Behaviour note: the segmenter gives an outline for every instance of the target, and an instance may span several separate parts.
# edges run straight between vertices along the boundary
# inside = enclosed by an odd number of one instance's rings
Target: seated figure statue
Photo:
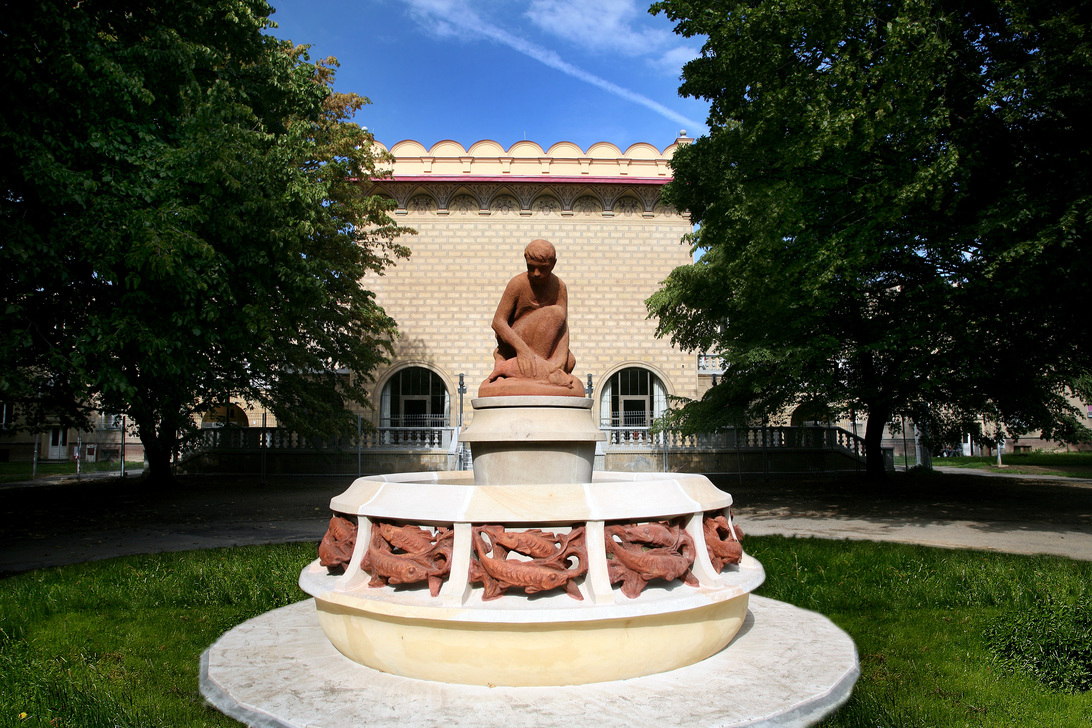
[[[556,254],[553,244],[540,238],[531,242],[525,249],[527,271],[512,278],[506,286],[492,323],[497,341],[493,371],[479,389],[479,397],[536,395],[555,396],[584,396],[583,385],[571,373],[575,366],[575,358],[569,350],[569,334],[567,324],[567,290],[565,284],[552,272],[556,262]]]

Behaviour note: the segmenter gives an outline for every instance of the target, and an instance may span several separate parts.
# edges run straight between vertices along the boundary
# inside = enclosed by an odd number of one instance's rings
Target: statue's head
[[[543,239],[537,239],[528,244],[525,250],[525,256],[528,279],[534,288],[540,286],[550,279],[556,260],[556,254],[554,246],[548,241]]]
[[[548,241],[544,239],[537,239],[529,243],[525,249],[525,260],[529,263],[533,262],[540,265],[548,265],[552,267],[556,262],[556,252],[554,246]]]

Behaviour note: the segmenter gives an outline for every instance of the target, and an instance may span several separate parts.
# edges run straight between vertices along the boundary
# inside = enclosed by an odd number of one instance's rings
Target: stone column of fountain
[[[669,671],[703,660],[727,646],[746,618],[749,593],[765,579],[761,565],[743,552],[731,514],[731,498],[700,475],[592,472],[595,442],[602,439],[579,381],[571,373],[576,359],[569,353],[565,285],[552,273],[554,253],[548,242],[535,240],[525,253],[529,271],[509,281],[492,324],[498,339],[494,371],[479,389],[473,422],[462,438],[471,445],[474,472],[418,473],[363,477],[330,503],[335,514],[316,560],[301,572],[300,586],[315,598],[320,624],[329,641],[350,660],[395,675],[451,683],[516,686],[580,685]]]

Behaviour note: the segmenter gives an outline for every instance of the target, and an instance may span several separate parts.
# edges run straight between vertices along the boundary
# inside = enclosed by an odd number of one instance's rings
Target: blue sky
[[[271,31],[277,37],[311,45],[311,59],[335,55],[341,64],[335,86],[339,91],[360,93],[373,101],[355,119],[386,145],[412,138],[427,146],[449,138],[467,147],[480,139],[492,139],[506,147],[525,138],[546,147],[558,141],[572,141],[585,150],[596,141],[609,141],[624,149],[636,142],[648,142],[663,150],[683,128],[694,138],[704,132],[708,103],[678,96],[682,63],[698,55],[701,41],[675,35],[669,19],[647,14],[648,1],[622,0],[270,0],[278,28]]]

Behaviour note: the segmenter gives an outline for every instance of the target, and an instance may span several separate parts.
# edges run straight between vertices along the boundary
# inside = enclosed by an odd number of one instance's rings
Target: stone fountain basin
[[[301,572],[300,587],[315,598],[320,624],[333,645],[349,659],[375,669],[412,678],[464,684],[523,686],[572,685],[623,679],[672,670],[708,658],[729,644],[746,618],[749,594],[765,580],[761,564],[745,554],[741,563],[716,574],[705,550],[701,519],[710,512],[724,512],[732,499],[702,476],[649,473],[597,472],[590,483],[475,486],[471,472],[389,474],[362,478],[330,502],[334,511],[359,518],[359,532],[351,564],[342,575],[330,575],[316,560]],[[471,526],[498,523],[510,528],[564,529],[576,523],[586,526],[589,558],[588,573],[579,587],[582,601],[561,592],[529,595],[511,591],[500,599],[483,602],[481,589],[468,585]],[[610,585],[603,545],[605,523],[661,520],[683,518],[697,546],[693,571],[699,585],[657,584],[631,600]],[[369,575],[356,567],[365,553],[371,518],[454,528],[455,536],[450,576],[435,599],[424,587],[368,587]]]
[[[464,521],[478,524],[498,522],[523,523],[658,519],[704,511],[722,510],[732,505],[732,498],[701,475],[602,471],[593,473],[592,482],[503,485],[476,485],[471,471],[442,471],[378,475],[359,478],[343,493],[331,499],[330,509],[344,514],[442,524]]]

